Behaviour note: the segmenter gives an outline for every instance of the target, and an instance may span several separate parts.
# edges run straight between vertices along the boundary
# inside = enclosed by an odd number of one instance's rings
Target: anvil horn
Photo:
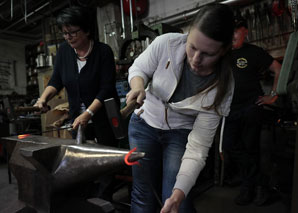
[[[103,146],[96,147],[88,145],[71,145],[49,146],[48,144],[39,146],[21,148],[20,153],[36,167],[40,171],[42,171],[45,175],[47,170],[49,175],[52,177],[53,183],[53,189],[58,190],[68,187],[80,182],[89,181],[103,174],[106,174],[125,166],[124,158],[129,152],[127,150]],[[130,156],[130,161],[136,161],[144,157],[146,153],[134,152]],[[50,166],[49,162],[52,162]]]

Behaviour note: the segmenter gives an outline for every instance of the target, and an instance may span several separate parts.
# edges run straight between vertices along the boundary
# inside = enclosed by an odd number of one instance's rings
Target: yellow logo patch
[[[238,58],[237,61],[237,67],[242,69],[247,67],[248,63],[246,59],[244,58]]]

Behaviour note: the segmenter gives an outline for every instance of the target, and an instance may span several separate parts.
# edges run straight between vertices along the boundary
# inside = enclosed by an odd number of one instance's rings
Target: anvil
[[[64,203],[69,202],[68,198],[69,194],[68,192],[80,185],[94,181],[100,176],[105,175],[114,171],[118,171],[126,167],[124,159],[130,150],[127,150],[95,144],[90,140],[85,144],[77,145],[75,140],[71,139],[63,139],[32,135],[23,139],[18,139],[16,136],[1,138],[1,142],[8,148],[8,152],[12,151],[9,165],[12,172],[16,178],[18,183],[19,196],[19,200],[25,202],[25,204],[39,212],[59,212],[60,206]],[[144,157],[145,153],[133,152],[129,159],[131,161],[136,161]]]

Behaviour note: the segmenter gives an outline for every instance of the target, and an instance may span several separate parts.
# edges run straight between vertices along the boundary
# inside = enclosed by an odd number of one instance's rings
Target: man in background
[[[232,62],[233,75],[235,80],[235,89],[230,113],[226,120],[225,126],[223,148],[226,160],[230,159],[230,165],[236,166],[239,171],[241,179],[241,186],[240,193],[235,199],[235,203],[239,205],[247,205],[254,201],[255,205],[261,205],[265,203],[268,197],[265,192],[265,184],[259,168],[260,135],[262,126],[262,105],[267,104],[273,104],[278,98],[276,91],[281,65],[275,59],[260,47],[244,42],[248,32],[247,22],[242,18],[237,18],[233,41]],[[270,93],[265,95],[260,83],[260,77],[264,70],[269,70],[274,73],[274,79],[272,88]]]

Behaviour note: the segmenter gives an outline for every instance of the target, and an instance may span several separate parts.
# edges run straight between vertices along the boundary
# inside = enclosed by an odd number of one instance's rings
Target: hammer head
[[[106,99],[104,102],[107,114],[109,121],[114,133],[116,139],[121,139],[126,137],[127,135],[127,126],[126,122],[122,119],[119,108],[114,98],[109,98],[111,99]]]
[[[11,121],[15,121],[16,119],[16,117],[14,109],[12,106],[8,97],[6,97],[3,99],[4,107],[6,110],[7,115],[9,120]]]

